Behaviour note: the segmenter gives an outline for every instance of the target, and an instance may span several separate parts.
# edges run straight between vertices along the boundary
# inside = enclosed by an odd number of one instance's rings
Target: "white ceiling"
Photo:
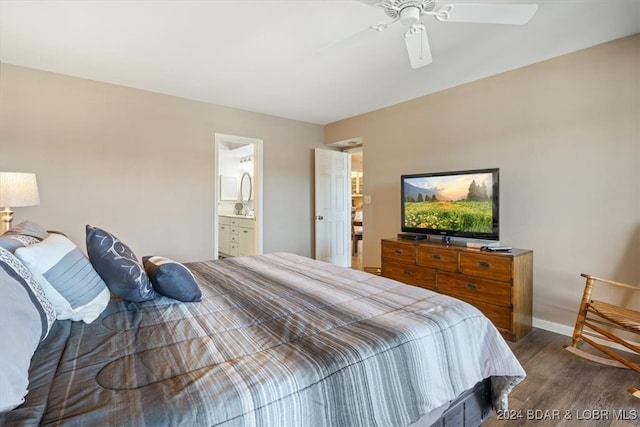
[[[228,1],[102,1],[94,0],[50,1],[0,0],[0,62],[44,70],[283,117],[321,124],[326,124],[598,44],[640,32],[640,0],[497,0],[492,3],[537,3],[540,7],[532,20],[524,26],[450,23],[439,22],[430,17],[425,17],[434,63],[418,70],[410,67],[403,40],[404,27],[398,23],[381,32],[370,29],[370,25],[388,20],[382,10],[363,1],[348,0]]]

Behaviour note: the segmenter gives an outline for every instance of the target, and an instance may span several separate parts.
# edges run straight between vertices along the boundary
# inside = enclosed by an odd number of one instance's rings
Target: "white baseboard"
[[[571,337],[574,329],[574,325],[570,326],[537,318],[533,317],[533,326],[538,328],[553,332],[566,336]]]
[[[573,334],[574,325],[570,326],[533,317],[533,327],[534,327],[563,335],[571,338]],[[615,349],[623,351],[630,352],[630,350],[616,343],[600,339],[596,337],[592,337],[593,340],[598,343],[609,347]],[[640,346],[640,343],[636,342],[631,342],[632,345]],[[570,338],[566,344],[571,344],[571,340]]]

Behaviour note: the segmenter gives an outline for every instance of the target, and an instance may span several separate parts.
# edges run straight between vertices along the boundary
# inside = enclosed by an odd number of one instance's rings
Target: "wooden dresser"
[[[509,252],[487,252],[472,248],[430,242],[393,239],[383,239],[381,266],[383,276],[461,299],[475,306],[490,319],[506,339],[516,341],[531,331],[532,323],[532,278],[533,254],[532,250],[514,249]]]

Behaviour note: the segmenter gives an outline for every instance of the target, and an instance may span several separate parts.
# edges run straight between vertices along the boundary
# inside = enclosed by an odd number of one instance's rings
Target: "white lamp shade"
[[[19,207],[36,206],[40,204],[36,175],[31,173],[0,172],[0,207]]]

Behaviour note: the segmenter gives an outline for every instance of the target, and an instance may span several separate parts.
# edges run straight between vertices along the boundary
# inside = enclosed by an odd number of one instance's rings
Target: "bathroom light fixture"
[[[246,156],[240,158],[240,164],[239,166],[242,171],[253,171],[253,161],[252,156]]]

